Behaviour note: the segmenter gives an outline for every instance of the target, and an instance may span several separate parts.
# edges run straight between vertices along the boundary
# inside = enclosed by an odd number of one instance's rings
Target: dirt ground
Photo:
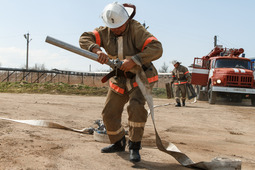
[[[35,170],[33,169],[64,170],[70,170],[98,169],[102,170],[137,169],[142,169],[161,170],[165,169],[176,170],[183,170],[190,169],[181,166],[174,158],[158,150],[155,144],[155,136],[151,118],[149,117],[145,128],[145,132],[141,152],[142,161],[135,164],[129,162],[129,156],[128,149],[124,152],[120,153],[102,154],[99,150],[109,144],[95,141],[92,135],[79,133],[65,130],[48,128],[35,126],[3,120],[0,120],[0,169]],[[172,103],[167,106],[155,108],[155,119],[158,131],[161,137],[164,142],[172,142],[195,162],[208,161],[216,157],[222,157],[238,159],[242,160],[242,169],[247,170],[255,169],[255,107],[250,106],[249,102],[240,104],[223,102],[216,105],[210,105],[206,102],[199,101],[196,103],[187,102],[187,107],[175,108],[173,99],[154,99],[154,105],[159,105],[168,103]],[[55,122],[71,128],[82,129],[87,127],[95,126],[94,121],[101,118],[101,113],[104,103],[105,97],[93,97],[62,95],[34,94],[10,94],[0,93],[0,117],[21,120],[47,120]],[[126,128],[127,122],[127,113],[125,108],[123,115],[123,124]]]

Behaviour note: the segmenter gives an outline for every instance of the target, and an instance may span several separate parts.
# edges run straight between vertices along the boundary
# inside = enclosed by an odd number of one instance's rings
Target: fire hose
[[[149,108],[148,112],[148,116],[151,115],[151,118],[153,123],[156,139],[156,145],[159,150],[168,154],[175,158],[180,164],[186,167],[192,168],[196,168],[212,170],[240,170],[241,168],[241,160],[235,159],[222,158],[218,157],[209,162],[204,161],[196,163],[191,160],[186,154],[180,151],[177,147],[177,146],[170,142],[169,143],[167,148],[163,146],[162,141],[157,131],[154,116],[154,108],[157,107],[166,106],[172,104],[170,103],[162,105],[153,105],[153,99],[149,89],[149,83],[147,82],[142,81],[140,77],[141,77],[145,76],[145,72],[141,71],[136,73],[136,81],[139,87],[147,102]],[[3,118],[0,117],[0,119],[10,121],[27,124],[35,126],[39,126],[51,128],[55,128],[59,129],[68,130],[76,132],[88,134],[92,134],[95,129],[90,128],[86,128],[82,129],[81,130],[67,127],[60,124],[49,121],[43,120],[17,120],[13,119]]]
[[[163,146],[162,141],[157,131],[155,122],[154,117],[154,107],[161,107],[159,106],[153,106],[153,98],[151,94],[149,84],[146,78],[145,72],[141,69],[136,71],[136,76],[135,74],[136,81],[142,93],[146,100],[148,107],[149,107],[148,116],[150,115],[153,123],[156,139],[156,145],[159,150],[168,154],[175,158],[181,165],[187,167],[192,168],[196,168],[214,170],[237,170],[241,169],[241,160],[236,159],[220,158],[216,158],[209,162],[202,161],[197,163],[193,161],[184,153],[179,150],[174,144],[170,142],[167,148]],[[41,126],[45,127],[63,129],[81,133],[85,133],[90,134],[93,129],[85,128],[80,130],[67,127],[50,121],[40,120],[17,120],[5,118],[0,118],[0,119],[4,120],[11,121],[28,124],[36,126]],[[97,55],[88,51],[81,49],[61,41],[55,39],[47,36],[46,42],[50,43],[59,47],[63,48],[80,55],[84,56],[93,60],[97,60]],[[116,66],[110,60],[107,64],[111,67],[116,69]]]
[[[167,149],[163,146],[162,141],[156,129],[156,126],[154,118],[154,108],[152,95],[150,93],[149,89],[149,85],[147,81],[142,82],[140,78],[145,76],[145,74],[142,70],[141,72],[138,72],[136,77],[136,81],[140,89],[146,100],[149,107],[149,113],[151,117],[153,124],[156,137],[156,142],[157,148],[161,151],[166,153],[172,156],[182,165],[186,167],[192,168],[196,168],[214,170],[236,170],[241,169],[241,160],[236,159],[234,160],[229,159],[225,158],[216,158],[214,159],[210,162],[206,162],[204,161],[196,163],[191,160],[188,156],[180,151],[173,143],[169,142]]]

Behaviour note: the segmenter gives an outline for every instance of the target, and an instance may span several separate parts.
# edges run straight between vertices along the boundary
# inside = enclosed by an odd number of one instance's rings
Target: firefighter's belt
[[[131,72],[125,72],[119,69],[115,69],[109,73],[101,79],[101,82],[104,83],[110,79],[111,77],[118,76],[125,77],[130,79],[134,78],[135,74]],[[149,68],[144,65],[142,65],[143,70],[145,71]]]
[[[101,82],[104,83],[110,79],[110,78],[114,76],[118,76],[125,77],[130,79],[134,78],[135,74],[131,72],[125,72],[119,69],[115,69],[117,70],[114,70],[109,73],[101,79]]]

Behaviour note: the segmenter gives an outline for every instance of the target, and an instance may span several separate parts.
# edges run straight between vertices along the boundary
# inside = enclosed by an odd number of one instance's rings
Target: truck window
[[[251,62],[247,60],[233,59],[217,59],[215,64],[215,68],[234,68],[249,69],[251,70]]]
[[[215,58],[212,62],[212,66],[210,67],[215,68]]]

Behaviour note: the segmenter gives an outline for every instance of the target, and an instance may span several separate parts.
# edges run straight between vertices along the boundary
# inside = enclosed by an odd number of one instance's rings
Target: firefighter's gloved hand
[[[131,70],[136,64],[132,59],[124,59],[124,60],[120,68],[120,70],[125,71],[123,72],[127,72]]]
[[[104,64],[108,62],[109,60],[109,56],[105,53],[99,48],[96,48],[96,47],[92,49],[92,52],[98,55],[98,57],[97,61],[102,64]]]
[[[101,51],[97,51],[96,54],[98,54],[98,58],[97,61],[102,64],[104,64],[108,62],[109,60],[109,56],[103,52]]]

